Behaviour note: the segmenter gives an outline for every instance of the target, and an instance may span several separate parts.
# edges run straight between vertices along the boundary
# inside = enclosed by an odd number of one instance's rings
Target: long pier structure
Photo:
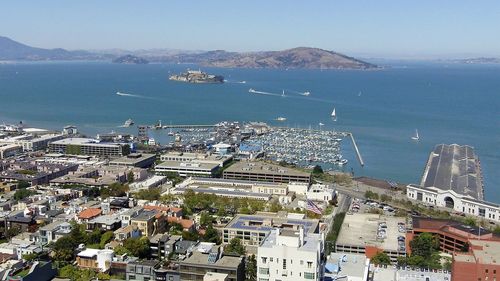
[[[357,155],[357,157],[359,161],[361,166],[364,167],[364,162],[362,158],[361,154],[355,141],[354,137],[352,133],[349,133],[350,136],[352,141],[353,146]]]

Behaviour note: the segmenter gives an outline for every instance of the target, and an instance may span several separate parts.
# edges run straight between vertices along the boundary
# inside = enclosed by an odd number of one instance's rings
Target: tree
[[[368,189],[365,193],[365,198],[370,199],[378,200],[379,198],[379,194],[371,191],[369,190]]]
[[[32,262],[33,261],[39,257],[39,254],[35,253],[30,253],[32,254],[26,254],[21,257],[28,262]]]
[[[134,177],[135,179],[134,174],[134,172],[133,171],[129,171],[129,173],[127,175],[127,181],[129,184],[134,182]]]
[[[246,272],[246,276],[245,280],[248,281],[256,281],[257,279],[257,263],[255,255],[253,254],[247,259],[245,271]]]
[[[57,240],[53,245],[52,247],[54,254],[54,259],[58,261],[60,261],[69,262],[73,260],[74,254],[75,244],[73,240],[72,240],[70,236],[65,236],[67,237],[62,237]]]
[[[19,188],[21,189],[17,189],[14,195],[14,199],[17,200],[21,200],[31,195],[36,192],[27,189],[25,188]]]
[[[374,256],[372,257],[371,262],[377,265],[387,265],[391,264],[391,261],[389,256],[384,252],[379,252]]]
[[[464,222],[465,224],[470,226],[473,227],[477,225],[477,224],[476,220],[472,217],[466,217],[464,220]]]
[[[280,204],[276,201],[275,201],[271,203],[270,208],[269,207],[270,212],[277,212],[282,210],[283,208],[281,204]]]
[[[437,238],[430,233],[422,233],[417,236],[410,242],[410,246],[412,251],[412,256],[420,256],[424,258],[425,259],[430,259],[432,255],[439,247],[439,242]]]
[[[138,192],[134,194],[134,196],[136,199],[153,201],[155,200],[159,200],[161,196],[160,191],[158,188],[150,188],[152,189],[147,189],[141,190]]]
[[[109,197],[120,197],[126,195],[126,193],[128,190],[128,186],[120,183],[116,182],[107,187],[103,187],[101,190],[101,196],[103,199]]]
[[[18,181],[17,185],[17,189],[24,189],[31,186],[29,182],[23,180],[19,180],[21,181]]]
[[[74,281],[86,281],[94,279],[97,275],[95,271],[88,269],[80,269],[72,265],[66,265],[59,270],[59,277],[68,278]]]
[[[199,239],[199,234],[197,232],[189,231],[184,231],[183,230],[182,235],[183,240],[194,241],[198,241]]]
[[[500,226],[498,225],[494,228],[493,232],[494,234],[499,235],[500,235]]]
[[[101,236],[100,243],[100,248],[104,248],[106,244],[112,240],[114,236],[114,235],[113,231],[107,231]]]
[[[315,175],[323,174],[324,172],[321,166],[317,165],[315,165],[312,171],[312,174]]]
[[[391,196],[384,194],[383,193],[380,197],[380,200],[383,202],[390,202],[392,200]]]
[[[246,251],[246,249],[239,238],[235,238],[231,239],[229,244],[225,247],[224,252],[228,254],[245,255]]]
[[[8,228],[5,234],[6,238],[10,239],[11,238],[21,233],[21,229],[19,227],[15,226]]]
[[[127,239],[123,242],[123,246],[127,251],[127,252],[136,257],[143,258],[145,258],[149,256],[150,252],[149,241],[147,237],[143,237],[139,238],[131,238]]]
[[[205,227],[206,227],[210,224],[212,224],[213,218],[208,212],[202,212],[200,218],[200,226]]]
[[[95,228],[90,234],[88,234],[85,240],[86,243],[84,243],[88,245],[91,244],[96,244],[100,243],[102,234],[99,228]]]
[[[203,240],[206,242],[210,242],[214,243],[219,244],[221,243],[219,235],[216,229],[214,228],[213,227],[210,223],[205,231],[205,233],[203,236]]]

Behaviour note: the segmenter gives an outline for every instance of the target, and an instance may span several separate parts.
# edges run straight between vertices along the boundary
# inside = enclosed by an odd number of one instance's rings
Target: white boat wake
[[[245,84],[248,83],[244,80],[238,81],[226,80],[225,78],[224,82],[226,83],[241,84]]]
[[[279,95],[281,94],[267,92],[254,90],[255,89],[251,89],[250,88],[249,93],[253,94],[257,94],[271,96],[286,97],[283,94]]]
[[[116,95],[129,97],[142,98],[146,98],[146,97],[139,95],[131,94],[120,92],[116,92]]]

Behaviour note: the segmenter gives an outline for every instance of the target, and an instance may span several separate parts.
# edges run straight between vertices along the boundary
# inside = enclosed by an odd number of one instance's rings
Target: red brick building
[[[453,255],[452,274],[452,281],[489,281],[500,280],[500,256],[500,242],[496,241],[470,240],[469,252],[465,253],[456,253]]]
[[[500,238],[494,235],[489,231],[483,228],[468,226],[456,221],[443,219],[437,219],[418,217],[413,217],[412,231],[407,233],[407,248],[409,253],[412,253],[408,243],[416,236],[421,233],[431,233],[435,235],[439,238],[440,246],[440,251],[451,254],[457,252],[466,252],[471,239],[472,240],[500,241]]]

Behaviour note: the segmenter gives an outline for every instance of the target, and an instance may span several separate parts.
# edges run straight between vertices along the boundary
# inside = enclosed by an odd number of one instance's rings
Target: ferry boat
[[[123,127],[129,127],[133,125],[134,123],[134,121],[133,120],[129,118],[129,119],[125,121]]]
[[[307,92],[300,93],[300,95],[305,96],[309,96],[310,94],[310,92],[309,91],[305,91]]]
[[[252,88],[250,88],[249,91],[249,93],[256,93],[256,91]]]
[[[274,120],[279,121],[285,121],[288,120],[284,117],[278,117]]]

